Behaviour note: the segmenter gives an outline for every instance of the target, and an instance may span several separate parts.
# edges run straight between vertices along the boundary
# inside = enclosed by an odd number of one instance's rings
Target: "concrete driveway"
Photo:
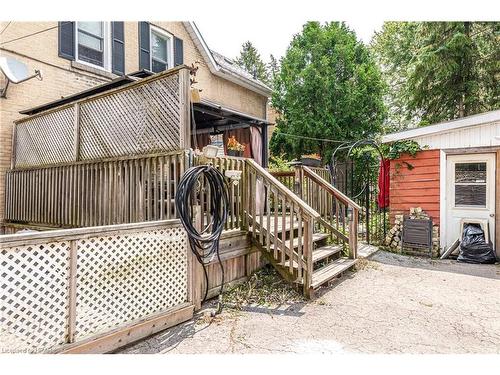
[[[277,308],[261,306],[249,306],[240,311],[226,309],[223,314],[213,319],[201,314],[194,320],[162,332],[119,351],[121,353],[344,353],[500,353],[500,266],[462,264],[452,261],[435,261],[398,255],[380,251],[367,260],[360,260],[359,270],[335,281],[330,287],[323,290],[314,302],[294,304]]]

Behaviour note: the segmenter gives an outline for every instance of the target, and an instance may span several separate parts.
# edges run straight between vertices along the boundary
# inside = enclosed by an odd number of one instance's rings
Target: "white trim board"
[[[446,210],[447,206],[446,195],[446,176],[447,154],[442,149],[440,152],[440,206],[440,224],[439,228],[440,232],[440,255],[446,251],[445,247],[446,241],[445,233],[446,235]]]
[[[402,140],[437,134],[444,133],[454,130],[474,126],[500,121],[500,110],[496,110],[455,120],[440,123],[399,132],[388,134],[382,137],[382,143],[387,143]]]

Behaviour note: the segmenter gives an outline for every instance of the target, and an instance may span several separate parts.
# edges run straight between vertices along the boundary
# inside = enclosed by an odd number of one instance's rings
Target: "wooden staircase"
[[[313,298],[316,290],[353,266],[356,262],[357,238],[357,218],[360,207],[307,167],[297,167],[295,173],[295,192],[289,189],[270,173],[257,164],[251,159],[247,159],[245,171],[246,187],[245,191],[244,226],[251,234],[252,239],[269,261],[285,279],[301,288],[307,297]]]

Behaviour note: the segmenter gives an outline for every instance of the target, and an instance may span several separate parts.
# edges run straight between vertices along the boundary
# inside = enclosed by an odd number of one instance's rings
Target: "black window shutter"
[[[151,70],[150,61],[150,26],[148,22],[139,22],[139,69]]]
[[[59,48],[58,49],[58,55],[63,58],[71,60],[75,60],[75,22],[69,21],[63,21],[59,22],[58,33]]]
[[[111,22],[112,53],[112,72],[118,75],[124,75],[125,73],[124,36],[124,22],[120,21],[116,22]]]
[[[184,63],[183,60],[183,40],[179,38],[175,37],[174,38],[174,66],[182,65]]]

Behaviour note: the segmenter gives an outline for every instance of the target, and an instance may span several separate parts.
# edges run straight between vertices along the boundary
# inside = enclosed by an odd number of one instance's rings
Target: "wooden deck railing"
[[[245,181],[243,180],[245,168],[245,158],[224,156],[208,159],[201,157],[195,157],[195,165],[204,164],[208,161],[224,175],[226,170],[235,170],[242,171],[242,179],[238,183],[234,183],[226,178],[228,188],[229,208],[228,218],[225,224],[225,230],[240,229],[243,224],[243,194]],[[203,179],[200,184],[201,194],[198,198],[201,206],[201,219],[203,228],[210,222],[210,213],[211,209],[210,202],[210,190],[205,188],[208,186],[207,182]]]
[[[299,165],[296,169],[296,178],[298,189],[297,193],[305,202],[319,213],[321,217],[320,224],[335,235],[338,240],[349,245],[349,256],[353,259],[357,257],[358,223],[358,215],[361,207],[344,194],[335,188],[327,181],[308,167]]]
[[[249,229],[254,241],[260,244],[268,253],[272,260],[289,271],[288,276],[296,279],[290,281],[303,282],[304,292],[308,295],[312,281],[313,264],[312,257],[313,244],[312,239],[315,220],[320,219],[320,214],[306,204],[281,182],[253,160],[246,159],[246,189],[245,210],[247,214],[245,218],[245,227]],[[293,245],[295,241],[297,243],[296,250]]]
[[[178,182],[184,171],[186,162],[185,151],[177,151],[163,154],[56,165],[51,166],[10,170],[6,174],[6,207],[5,218],[7,222],[13,222],[56,227],[85,227],[169,219],[177,217],[174,200]]]
[[[270,174],[289,189],[293,191],[295,190],[294,186],[295,182],[295,172],[292,170],[288,171],[269,171]]]

